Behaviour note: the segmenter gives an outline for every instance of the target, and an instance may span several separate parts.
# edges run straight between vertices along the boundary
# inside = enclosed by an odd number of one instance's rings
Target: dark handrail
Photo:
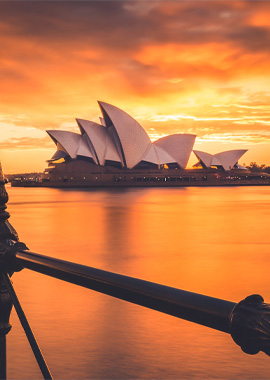
[[[41,255],[33,252],[25,251],[16,252],[16,263],[31,270],[97,291],[108,295],[181,318],[194,322],[225,332],[229,333],[230,317],[231,313],[236,304],[231,302],[194,293],[138,279],[110,272]]]
[[[251,295],[237,304],[232,302],[174,288],[134,278],[53,258],[35,253],[26,250],[16,251],[16,244],[11,250],[8,261],[15,266],[20,266],[69,282],[127,301],[155,310],[225,332],[230,333],[235,342],[240,345],[243,351],[250,354],[254,354],[263,351],[270,356],[270,305],[265,303],[261,295]],[[21,243],[17,243],[19,248]]]

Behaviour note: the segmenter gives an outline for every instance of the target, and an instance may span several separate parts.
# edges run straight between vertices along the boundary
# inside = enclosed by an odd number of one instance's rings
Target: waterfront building
[[[146,166],[160,168],[164,165],[171,167],[178,167],[184,169],[186,166],[194,144],[196,136],[192,134],[176,134],[164,137],[152,143],[147,133],[138,122],[125,112],[114,106],[103,102],[98,102],[102,112],[101,124],[86,120],[76,119],[78,126],[80,130],[80,134],[66,131],[54,130],[46,131],[56,144],[57,150],[53,157],[48,161],[50,165],[59,163],[59,160],[67,162],[71,159],[84,159],[99,166],[107,166],[111,165],[125,169],[132,169]]]
[[[195,150],[193,150],[194,153],[199,160],[199,162],[193,166],[195,167],[200,165],[205,168],[216,167],[222,169],[226,171],[233,169],[233,168],[238,169],[247,170],[242,166],[238,164],[238,160],[248,151],[243,149],[241,150],[231,150],[218,153],[213,155],[208,153]]]
[[[81,119],[76,119],[78,125],[79,133],[59,130],[48,130],[47,132],[56,145],[56,152],[48,161],[48,166],[41,179],[36,185],[60,187],[135,186],[179,186],[218,185],[220,180],[227,179],[251,180],[250,176],[244,168],[238,165],[238,161],[247,150],[231,150],[213,155],[205,152],[194,151],[199,161],[191,170],[186,168],[197,135],[181,133],[169,135],[152,142],[149,136],[140,124],[128,114],[122,110],[110,104],[103,102],[98,102],[101,111],[100,124],[95,122]]]

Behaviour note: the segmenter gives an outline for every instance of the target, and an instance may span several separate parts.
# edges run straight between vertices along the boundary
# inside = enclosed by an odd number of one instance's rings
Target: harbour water
[[[270,262],[270,187],[196,188],[150,188],[102,190],[67,190],[39,188],[7,188],[9,195],[8,211],[11,215],[10,221],[31,251],[203,294],[236,302],[251,294],[260,293],[270,304],[269,270]],[[270,358],[263,353],[252,356],[243,353],[228,334],[223,333],[97,293],[25,269],[12,277],[15,289],[52,373],[56,379],[269,379],[270,367]],[[12,310],[11,321],[13,327],[7,338],[8,350],[8,379],[39,379],[41,375],[15,312]]]

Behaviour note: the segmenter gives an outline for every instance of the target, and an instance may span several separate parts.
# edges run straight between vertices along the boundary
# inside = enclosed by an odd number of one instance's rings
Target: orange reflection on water
[[[11,221],[18,231],[21,239],[34,251],[47,255],[183,289],[237,302],[252,293],[261,293],[269,303],[270,299],[268,280],[270,238],[268,231],[270,189],[266,187],[228,188],[142,189],[78,191],[70,190],[9,188]],[[270,367],[268,358],[263,353],[252,357],[243,353],[228,335],[63,282],[26,270],[13,275],[14,286],[55,377],[68,379],[81,378],[97,379],[168,378],[234,378],[239,379],[266,378]],[[8,336],[9,352],[9,378],[37,378],[38,372],[23,334],[13,312],[12,316],[13,330]],[[23,374],[18,370],[25,367]]]

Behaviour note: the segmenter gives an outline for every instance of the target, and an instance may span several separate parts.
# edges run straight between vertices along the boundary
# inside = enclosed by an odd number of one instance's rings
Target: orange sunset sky
[[[60,129],[79,132],[74,118],[88,119],[98,122],[100,114],[97,100],[105,101],[122,109],[138,120],[153,140],[165,135],[175,133],[192,133],[197,135],[194,148],[212,153],[233,149],[249,149],[239,162],[248,164],[253,161],[270,165],[270,13],[270,1],[231,1],[227,0],[199,1],[127,1],[0,1],[0,8],[0,121],[1,131],[0,138],[1,160],[5,174],[45,170],[46,162],[55,152],[55,145],[46,134],[45,129]],[[196,162],[193,152],[188,166]]]

